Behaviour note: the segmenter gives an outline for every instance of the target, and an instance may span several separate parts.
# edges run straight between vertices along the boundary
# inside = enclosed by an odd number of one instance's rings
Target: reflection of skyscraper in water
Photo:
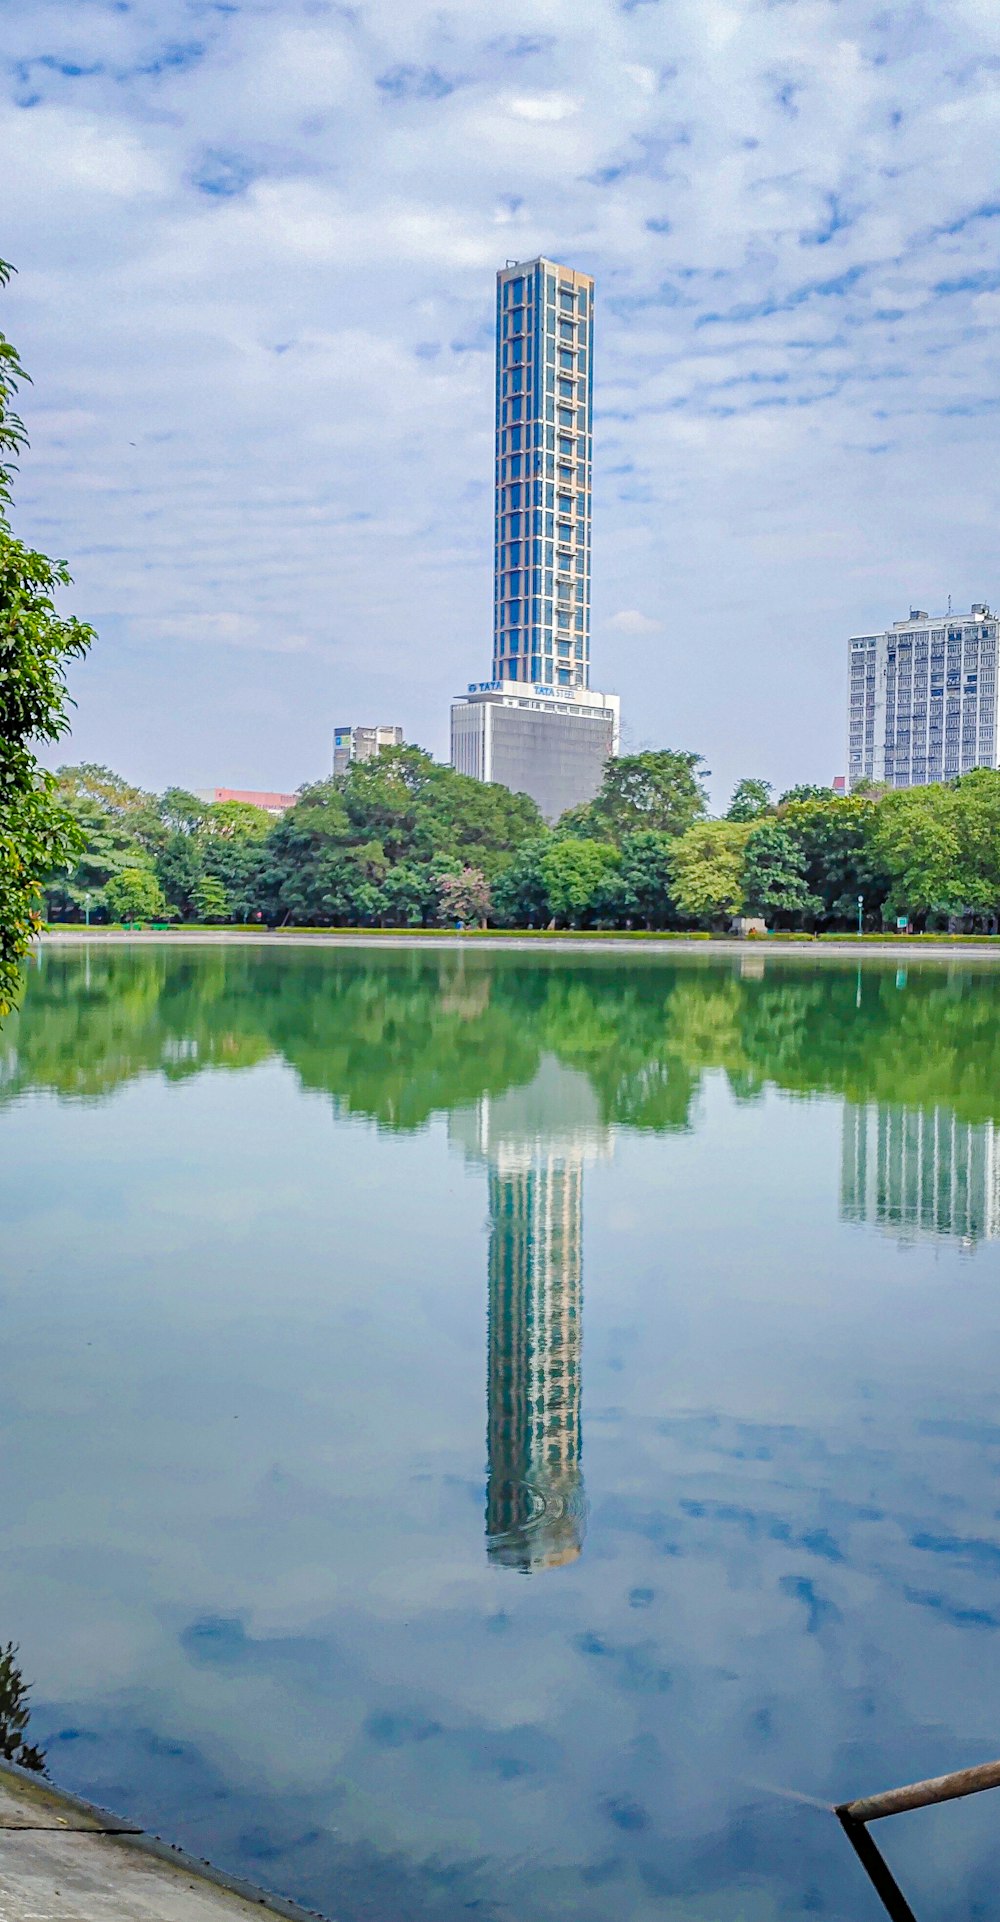
[[[475,1110],[452,1114],[449,1132],[470,1157],[487,1161],[489,1193],[487,1436],[488,1464],[486,1529],[489,1559],[528,1573],[566,1563],[579,1556],[585,1531],[581,1412],[583,1170],[586,1160],[610,1151],[610,1134],[600,1121],[590,1080],[547,1056],[532,1083],[497,1097],[482,1096]]]
[[[842,1144],[841,1213],[845,1220],[870,1222],[908,1242],[928,1237],[957,1239],[967,1248],[1000,1235],[1000,1146],[995,1122],[969,1123],[958,1119],[952,1110],[941,1106],[923,1109],[883,1104],[845,1105]]]

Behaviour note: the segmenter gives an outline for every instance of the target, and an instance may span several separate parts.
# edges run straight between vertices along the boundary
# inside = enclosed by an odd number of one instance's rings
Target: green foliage
[[[726,821],[699,821],[674,841],[669,855],[672,894],[678,912],[683,919],[713,925],[727,924],[743,907],[742,873],[744,852],[750,830],[748,824]]]
[[[753,825],[746,843],[741,880],[747,914],[785,923],[794,919],[813,918],[821,912],[823,904],[820,898],[812,894],[808,885],[804,852],[788,828],[776,819],[764,819]]]
[[[551,832],[528,797],[471,781],[409,746],[306,789],[278,822],[241,802],[208,806],[177,787],[156,799],[92,763],[58,770],[58,794],[78,835],[76,851],[45,884],[50,917],[108,914],[115,878],[136,869],[154,876],[176,916],[278,925],[434,928],[456,920],[525,929],[721,930],[744,909],[781,928],[855,929],[860,894],[868,927],[904,912],[919,925],[962,919],[994,927],[1000,918],[1000,773],[984,768],[948,785],[836,795],[827,790],[789,790],[775,811],[764,782],[741,782],[724,820],[705,817],[694,755],[650,754],[628,758],[621,779],[611,769],[595,802],[567,814]],[[688,822],[684,829],[621,825],[648,817]]]
[[[125,868],[109,880],[104,891],[105,906],[110,919],[121,922],[162,919],[167,908],[163,891],[155,875],[148,868]]]
[[[273,819],[265,810],[244,802],[228,801],[210,805],[205,808],[198,824],[201,831],[209,836],[238,841],[260,841],[269,834]]]
[[[434,925],[441,916],[440,875],[474,867],[489,885],[502,871],[516,850],[545,829],[536,805],[527,798],[492,784],[481,784],[436,763],[416,747],[388,750],[369,763],[352,763],[345,775],[309,788],[269,834],[265,847],[258,902],[269,919],[319,925]]]
[[[44,889],[49,918],[80,917],[88,906],[94,915],[118,918],[109,910],[106,891],[109,883],[128,869],[153,869],[153,849],[163,836],[154,797],[130,786],[106,768],[86,764],[58,768],[55,790],[77,832],[76,858],[48,875]]]
[[[783,792],[779,797],[777,806],[781,808],[791,803],[814,800],[827,801],[835,798],[832,787],[805,783],[800,783]]]
[[[957,790],[937,785],[891,791],[880,802],[876,812],[872,839],[873,851],[890,880],[886,909],[891,918],[909,912],[920,922],[930,914],[945,915],[962,907],[965,879],[962,873],[962,851]]]
[[[595,894],[619,867],[619,857],[615,849],[600,842],[578,837],[554,836],[546,845],[540,859],[539,869],[551,919],[557,924],[577,926],[585,925]]]
[[[676,836],[707,812],[707,799],[699,771],[704,765],[699,754],[664,749],[620,757],[607,763],[601,789],[591,804],[570,811],[560,819],[559,830],[570,834],[620,842],[625,835],[645,831]]]
[[[740,823],[752,821],[772,811],[771,796],[772,789],[769,783],[760,779],[744,778],[736,783],[726,816],[727,820]]]
[[[547,839],[539,838],[524,843],[502,871],[493,889],[493,918],[502,927],[540,928],[550,919],[547,889],[541,863],[547,844]]]
[[[25,1682],[17,1660],[18,1646],[12,1642],[0,1646],[0,1758],[37,1773],[47,1774],[44,1749],[25,1740],[30,1717],[29,1698],[30,1685]]]
[[[202,874],[192,888],[192,903],[198,920],[219,923],[230,919],[230,905],[227,890],[218,878],[209,874]]]
[[[638,927],[650,930],[677,926],[677,912],[671,889],[670,856],[676,837],[651,831],[641,831],[622,837],[619,865],[604,875],[595,893],[593,912],[597,925],[612,927]]]
[[[54,778],[43,770],[34,751],[35,743],[56,741],[68,728],[66,674],[68,663],[85,655],[94,635],[85,624],[56,612],[55,596],[71,580],[65,565],[32,550],[14,538],[4,512],[10,501],[15,455],[25,443],[24,429],[11,404],[25,375],[14,347],[0,334],[0,1016],[10,1010],[18,994],[21,961],[38,926],[42,881],[48,872],[71,861],[79,843],[78,831],[57,798]],[[0,261],[0,288],[7,283],[11,269]]]
[[[878,804],[869,796],[855,793],[844,797],[829,795],[807,797],[789,804],[782,810],[781,821],[803,854],[807,889],[820,900],[819,919],[826,925],[837,922],[855,925],[858,895],[862,895],[865,914],[870,917],[880,914],[889,887],[888,877],[879,868],[873,840]]]

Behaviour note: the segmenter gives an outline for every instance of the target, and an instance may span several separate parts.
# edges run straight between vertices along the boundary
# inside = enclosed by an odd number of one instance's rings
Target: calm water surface
[[[882,1914],[831,1817],[813,1806],[1000,1753],[998,1458],[1000,1454],[1000,975],[962,963],[896,967],[475,953],[159,949],[45,953],[0,1044],[3,1516],[0,1640],[18,1639],[54,1779],[345,1922],[764,1921],[809,1915],[859,1922]],[[879,1838],[922,1922],[996,1917],[1000,1864],[996,1797],[883,1824]]]

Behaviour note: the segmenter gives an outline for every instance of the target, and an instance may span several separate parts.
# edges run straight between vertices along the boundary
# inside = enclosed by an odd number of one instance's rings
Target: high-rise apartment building
[[[403,745],[404,737],[402,726],[341,726],[334,729],[333,772],[335,776],[345,773],[352,761],[368,761],[374,759],[383,749]]]
[[[933,617],[918,608],[884,632],[852,637],[849,643],[848,758],[850,785],[866,780],[902,787],[949,779],[978,766],[997,767],[1000,742],[997,671],[998,620],[986,604],[973,604],[969,615],[946,614]]]
[[[589,686],[594,284],[591,277],[543,259],[505,267],[497,275],[493,678],[568,687]]]
[[[497,275],[493,679],[472,685],[452,709],[452,762],[461,772],[531,794],[549,820],[597,793],[606,760],[618,752],[620,730],[618,697],[590,690],[590,629],[594,283],[589,276],[543,258],[509,264]]]

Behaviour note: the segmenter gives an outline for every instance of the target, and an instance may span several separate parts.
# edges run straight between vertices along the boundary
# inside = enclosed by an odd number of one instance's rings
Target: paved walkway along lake
[[[289,1903],[274,1904],[258,1892],[206,1872],[205,1868],[102,1811],[65,1795],[42,1780],[34,1781],[0,1763],[0,1922],[250,1922],[282,1917],[288,1922],[311,1922],[307,1912]]]

